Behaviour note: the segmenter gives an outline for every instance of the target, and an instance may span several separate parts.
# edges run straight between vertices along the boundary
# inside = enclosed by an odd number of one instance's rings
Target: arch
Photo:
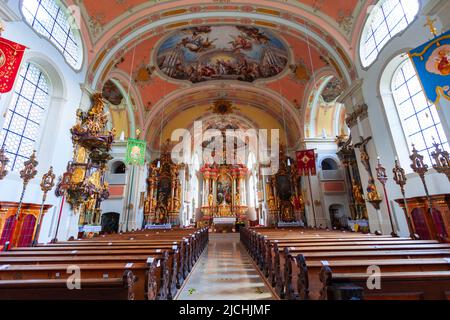
[[[110,212],[102,214],[101,219],[101,224],[102,230],[100,231],[104,234],[118,233],[119,227],[120,213],[113,212]]]
[[[387,44],[397,35],[405,31],[408,27],[416,18],[420,10],[420,4],[419,0],[380,0],[377,4],[373,6],[364,24],[359,40],[359,46],[358,53],[359,59],[363,68],[368,68],[376,61],[380,53]]]
[[[284,19],[280,17],[272,16],[269,18],[263,14],[258,13],[246,12],[217,11],[213,12],[187,13],[180,16],[173,16],[152,22],[134,29],[128,34],[115,43],[113,47],[109,47],[94,73],[92,80],[92,86],[96,87],[101,78],[103,73],[119,50],[125,48],[129,43],[150,31],[168,24],[174,24],[193,20],[211,18],[239,18],[261,20],[263,21],[268,20],[272,23],[277,23],[283,26],[292,28],[303,34],[307,34],[312,40],[316,42],[332,55],[339,66],[347,83],[351,83],[351,75],[345,63],[335,48],[317,33],[306,27],[295,22]]]
[[[432,136],[443,149],[448,149],[448,138],[442,126],[441,118],[435,106],[426,99],[414,68],[411,61],[402,54],[397,53],[387,64],[382,73],[379,86],[380,94],[391,136],[396,138],[391,141],[398,157],[400,162],[407,172],[413,172],[409,165],[410,161],[408,156],[412,150],[412,144],[415,144],[417,150],[426,155],[425,160],[428,164],[431,164],[431,153],[433,146]]]
[[[290,137],[297,137],[299,132],[301,137],[303,132],[301,123],[296,110],[288,100],[269,89],[252,86],[251,84],[233,83],[225,88],[218,86],[217,83],[210,82],[202,85],[178,90],[167,95],[166,98],[155,104],[147,115],[147,120],[142,134],[147,137],[149,141],[154,141],[160,132],[161,122],[157,122],[163,118],[161,115],[164,110],[164,121],[170,120],[172,116],[178,115],[182,112],[184,107],[189,108],[193,105],[197,105],[201,103],[211,103],[211,97],[200,100],[191,100],[187,98],[199,92],[205,92],[208,90],[212,93],[228,92],[227,99],[231,99],[236,102],[241,102],[249,104],[266,112],[272,117],[278,120],[282,125],[283,121],[281,109],[282,105],[285,110],[287,126],[287,131],[291,133]],[[263,105],[257,103],[256,98],[261,98],[272,102],[272,108],[265,104]],[[242,93],[255,95],[255,99],[251,100],[241,97]],[[153,127],[158,129],[151,131],[152,135],[148,137],[149,129]],[[248,120],[249,124],[255,120]]]
[[[74,6],[66,7],[63,3],[52,0],[44,2],[39,2],[32,0],[21,0],[20,5],[20,10],[24,19],[28,24],[36,33],[45,38],[62,54],[68,65],[76,71],[80,71],[83,65],[85,55],[83,43],[79,27],[81,15]]]
[[[126,173],[127,168],[124,162],[120,160],[117,160],[112,163],[110,167],[110,173],[113,174],[118,174],[122,175]]]
[[[125,79],[117,74],[112,74],[110,79],[119,90],[123,97],[125,98],[130,127],[130,129],[129,127],[130,133],[129,133],[131,138],[135,138],[136,136],[136,125],[135,112],[134,112],[132,100],[130,95],[127,91],[122,84],[121,80]],[[140,94],[134,94],[135,98],[136,96],[140,97]],[[128,79],[125,81],[127,82],[130,80]],[[142,110],[142,107],[138,109]],[[134,88],[133,91],[135,90]]]
[[[18,79],[15,84],[13,92],[12,99],[9,104],[0,134],[0,139],[1,147],[4,147],[9,155],[10,161],[8,165],[11,171],[18,171],[22,169],[23,164],[31,155],[40,143],[42,139],[42,132],[47,114],[51,104],[50,100],[52,88],[48,78],[40,66],[30,61],[22,65]]]
[[[321,167],[323,171],[328,171],[337,170],[339,169],[339,165],[338,164],[334,159],[330,158],[324,158],[321,163]]]

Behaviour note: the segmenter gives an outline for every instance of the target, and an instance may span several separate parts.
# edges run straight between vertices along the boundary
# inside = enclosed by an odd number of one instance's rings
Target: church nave
[[[209,238],[209,243],[183,287],[177,296],[177,300],[269,300],[273,299],[272,293],[263,280],[248,254],[240,242],[239,234],[211,234]]]

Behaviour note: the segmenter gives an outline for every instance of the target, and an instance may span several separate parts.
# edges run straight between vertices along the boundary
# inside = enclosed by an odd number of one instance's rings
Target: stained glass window
[[[44,115],[49,105],[49,82],[47,78],[37,66],[31,63],[27,63],[22,68],[16,82],[12,101],[7,111],[0,137],[1,146],[5,148],[7,156],[10,160],[8,169],[14,171],[19,171],[23,168],[23,164],[31,155],[36,146],[40,133],[40,125]]]

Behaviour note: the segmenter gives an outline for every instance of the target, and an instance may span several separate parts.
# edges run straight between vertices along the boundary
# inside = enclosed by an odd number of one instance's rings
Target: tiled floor
[[[187,282],[183,287],[177,299],[180,300],[272,300],[273,296],[261,278],[246,251],[240,243],[238,234],[210,234],[210,241],[208,247],[199,260]]]

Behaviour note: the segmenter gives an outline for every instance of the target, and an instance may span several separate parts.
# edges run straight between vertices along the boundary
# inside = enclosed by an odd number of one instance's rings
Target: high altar
[[[248,170],[246,166],[242,165],[230,165],[224,164],[220,165],[214,164],[212,165],[204,165],[200,170],[202,181],[202,205],[201,209],[202,215],[202,222],[205,224],[212,223],[217,218],[234,218],[238,221],[244,221],[248,219],[246,215],[248,208],[247,203],[246,181]]]

